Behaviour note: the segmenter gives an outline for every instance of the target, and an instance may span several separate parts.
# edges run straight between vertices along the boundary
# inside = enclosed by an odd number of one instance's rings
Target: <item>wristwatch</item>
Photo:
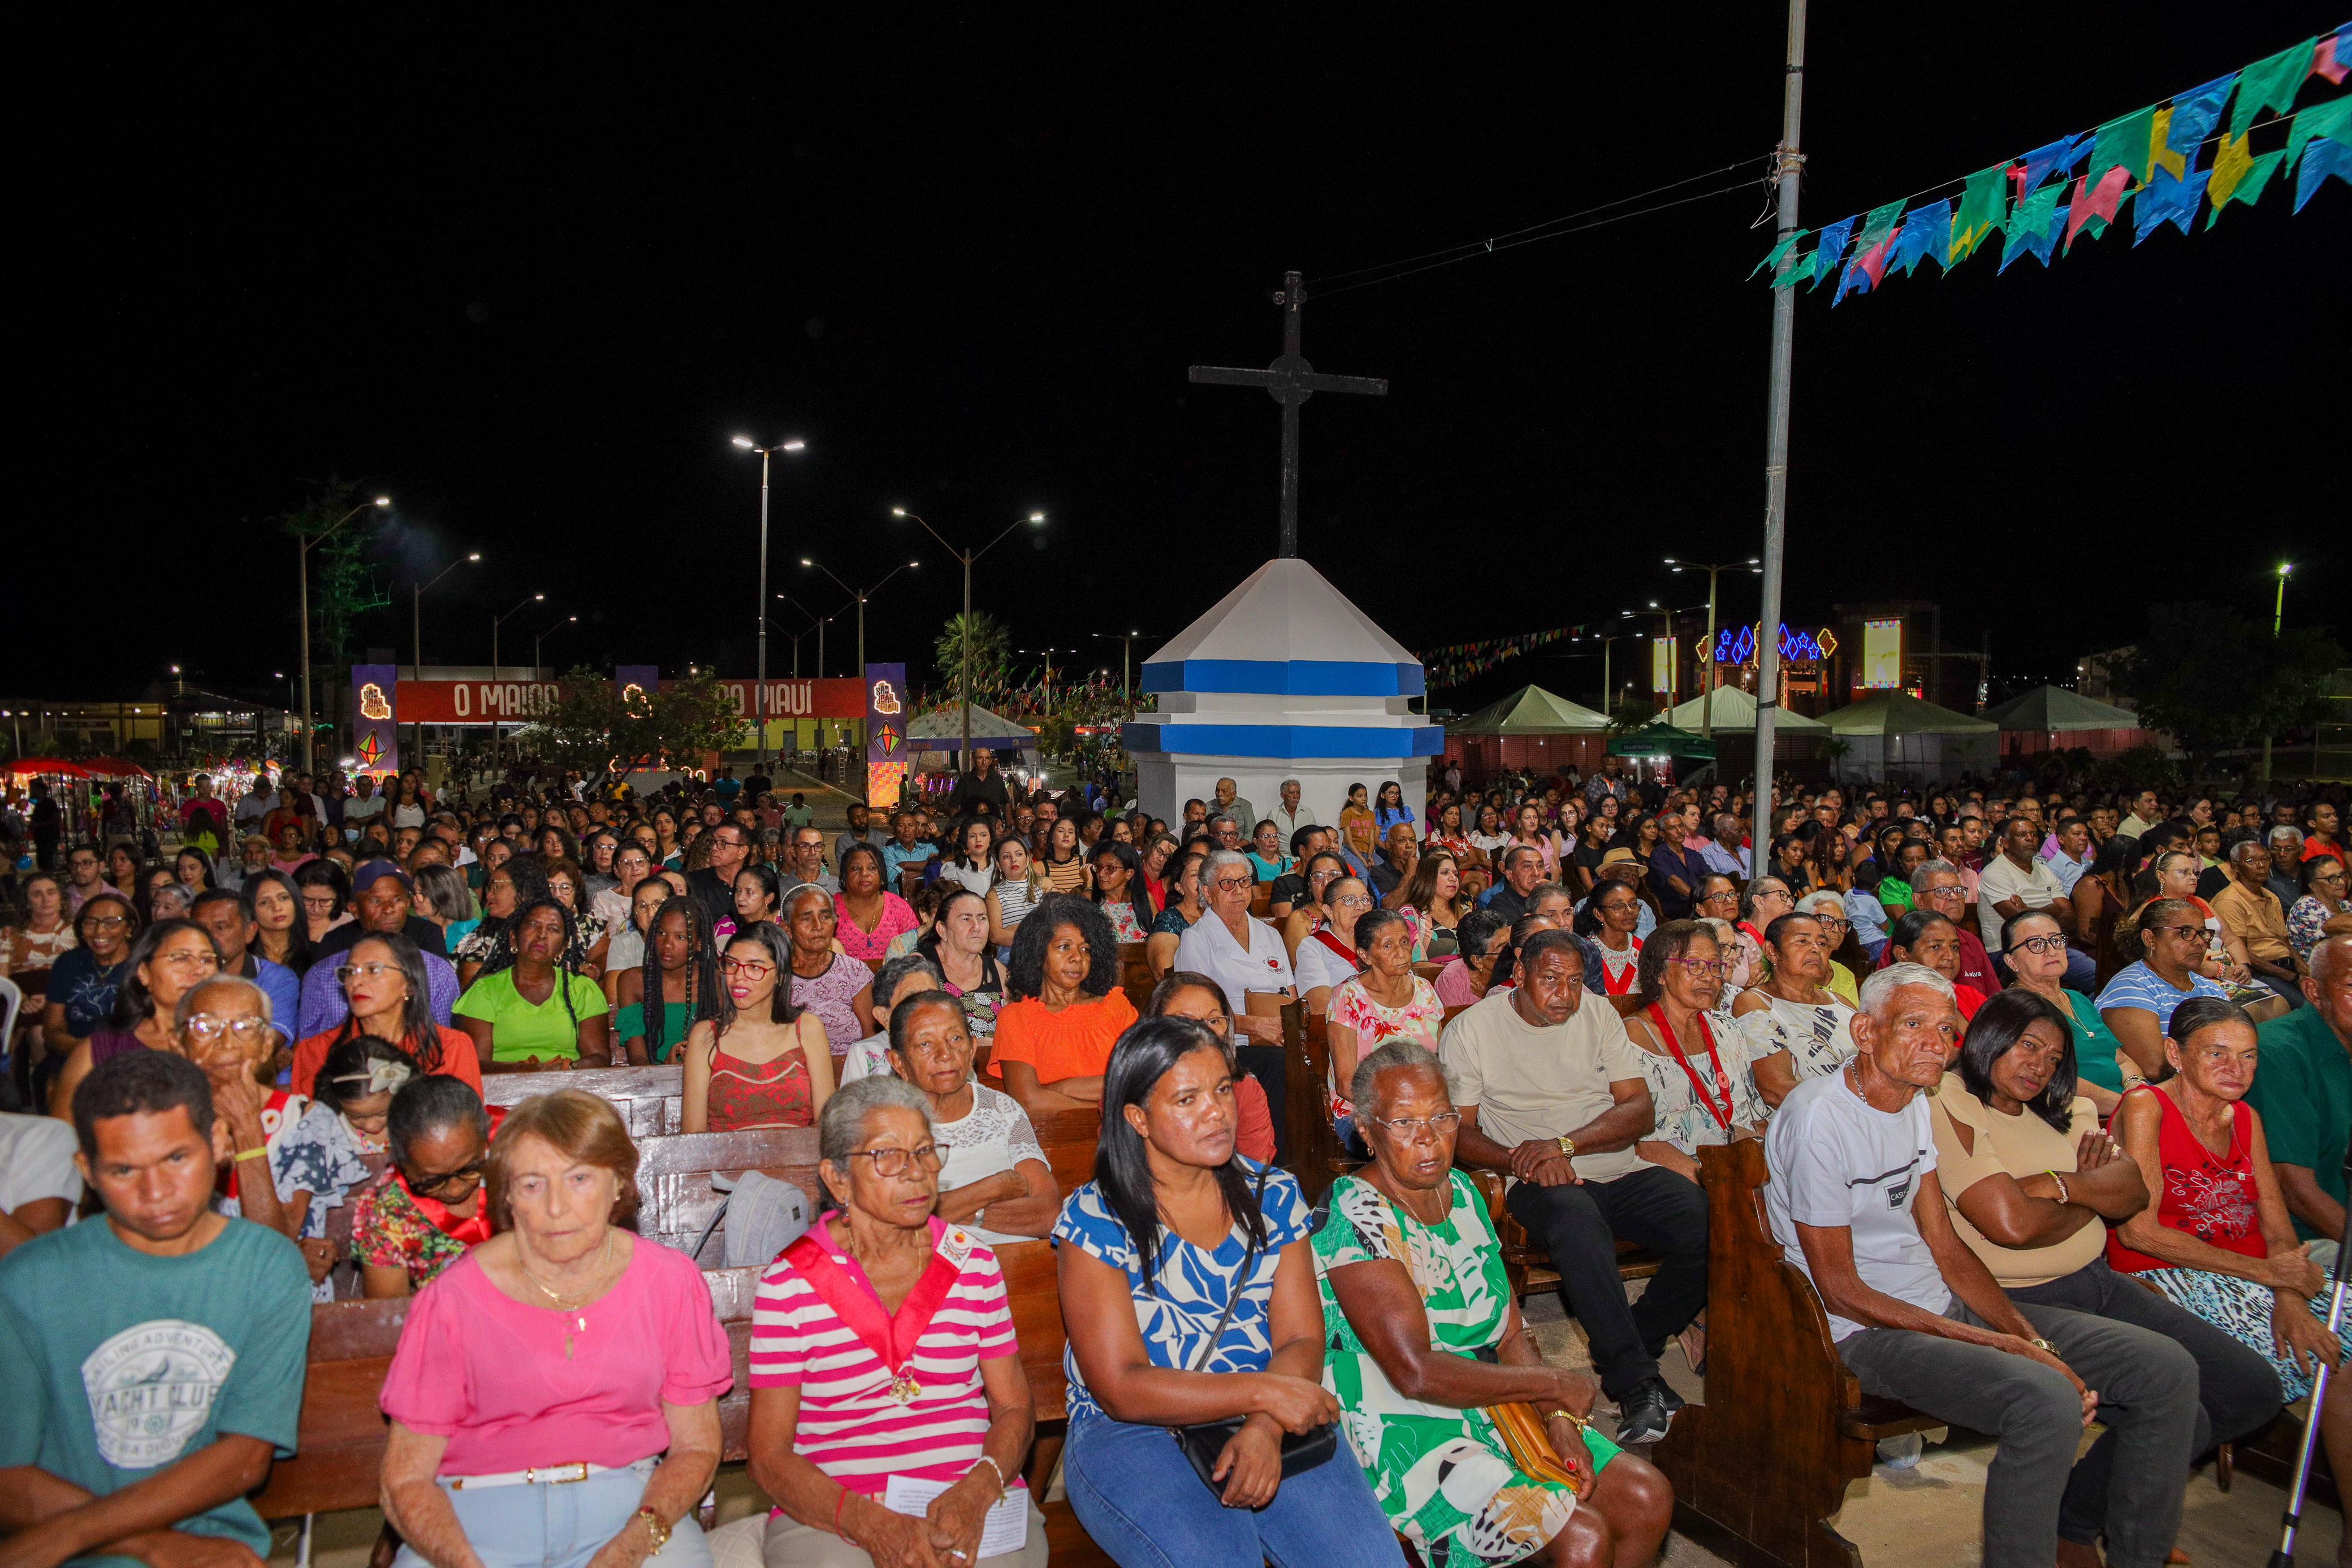
[[[658,1555],[666,1547],[672,1535],[672,1529],[652,1508],[642,1508],[634,1514],[635,1518],[645,1521],[651,1540],[651,1555]]]
[[[2045,1338],[2037,1337],[2028,1341],[2032,1346],[2054,1356],[2058,1354],[2058,1347]]]
[[[1562,1134],[1556,1141],[1563,1156],[1572,1159],[1576,1153],[1576,1145],[1572,1138]]]

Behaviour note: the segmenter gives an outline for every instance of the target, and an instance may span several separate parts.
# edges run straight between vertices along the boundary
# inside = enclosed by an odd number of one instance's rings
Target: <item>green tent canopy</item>
[[[1927,736],[1990,735],[1999,728],[1991,720],[1966,716],[1894,689],[1877,691],[1862,700],[1822,716],[1822,722],[1833,734],[1848,737],[1899,737]]]
[[[1985,717],[1996,723],[2000,730],[2017,732],[2092,731],[2136,729],[2143,727],[2137,716],[2129,710],[2046,684],[1989,710]]]
[[[1612,737],[1608,744],[1608,754],[1619,757],[1647,757],[1664,756],[1685,761],[1713,760],[1717,754],[1714,743],[1661,720],[1626,734]]]
[[[1717,730],[1753,731],[1758,708],[1753,695],[1739,687],[1727,685],[1713,692],[1711,720],[1708,716],[1705,693],[1668,710],[1663,716],[1673,725],[1696,733],[1704,723]],[[1822,732],[1824,726],[1818,720],[1782,706],[1776,714],[1776,732],[1783,734]]]
[[[956,705],[950,704],[912,720],[906,727],[907,741],[933,743],[926,749],[939,749],[938,742],[949,743],[949,749],[961,741],[963,733],[961,715]],[[1009,741],[1028,747],[1037,744],[1036,732],[974,704],[970,710],[970,735],[974,741],[992,744]]]
[[[1532,684],[1474,714],[1447,721],[1444,727],[1449,735],[1511,737],[1605,733],[1610,723],[1603,715],[1576,704]]]

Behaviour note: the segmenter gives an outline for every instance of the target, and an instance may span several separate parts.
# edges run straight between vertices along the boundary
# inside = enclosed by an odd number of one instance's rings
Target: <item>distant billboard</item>
[[[1864,688],[1900,688],[1903,685],[1903,622],[1899,619],[1873,619],[1863,622],[1864,643],[1861,664]]]
[[[1661,636],[1653,638],[1653,691],[1664,695],[1675,691],[1676,653],[1676,638]]]

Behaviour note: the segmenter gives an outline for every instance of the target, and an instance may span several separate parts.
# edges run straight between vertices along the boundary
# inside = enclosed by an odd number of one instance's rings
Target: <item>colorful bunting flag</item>
[[[2120,204],[2126,197],[2126,188],[2131,178],[2129,171],[2121,165],[2109,168],[2095,188],[2085,191],[2085,177],[2077,177],[2065,236],[2065,248],[2069,253],[2078,233],[2086,225],[2096,221],[2092,232],[2095,238],[2104,232],[2106,224],[2113,221]]]
[[[1952,224],[1952,204],[1948,199],[1909,213],[1897,234],[1887,260],[1888,269],[1899,269],[1907,277],[1922,257],[1931,257],[1948,270]]]
[[[1812,232],[1809,229],[1799,228],[1781,239],[1748,276],[1751,280],[1757,273],[1771,269],[1776,273],[1780,263],[1801,240]]]
[[[2100,126],[2084,177],[2095,185],[2103,183],[2108,172],[2119,166],[2129,170],[2129,183],[2135,185],[2145,182],[2153,160],[2155,108],[2151,106]]]
[[[1855,258],[1849,265],[1832,298],[1833,307],[1850,291],[1866,291],[1878,286],[1885,269],[1889,250],[1902,214],[1904,203],[1898,200],[1872,210],[1864,219],[1861,236],[1857,242]]]
[[[2015,199],[2021,201],[2053,173],[2063,177],[2073,172],[2074,165],[2081,161],[2092,140],[2090,133],[2077,133],[2056,141],[2024,155],[2010,172],[2015,187]]]
[[[2011,214],[2006,232],[2003,253],[1997,273],[2005,272],[2020,254],[2031,255],[2046,267],[2060,228],[2068,212],[2056,204],[2066,190],[2063,185],[2049,185],[2031,194]]]
[[[2182,167],[2175,170],[2177,176],[2194,162],[2198,149],[2210,134],[2239,78],[2239,73],[2233,72],[2173,98],[2164,141],[2167,151],[2182,160]]]
[[[2313,74],[2319,75],[2334,85],[2343,85],[2347,73],[2347,66],[2339,58],[2338,37],[2331,37],[2319,40],[2311,68]]]
[[[1833,273],[1839,261],[1843,258],[1849,236],[1857,220],[1853,217],[1848,217],[1822,230],[1815,251],[1816,263],[1811,287],[1816,289]]]
[[[2284,150],[2251,157],[2246,138],[2223,135],[2207,186],[2210,209],[2205,227],[2210,230],[2218,220],[2222,209],[2233,201],[2254,204],[2284,159]]]
[[[2231,112],[2229,128],[2230,135],[2242,138],[2261,110],[2269,109],[2284,114],[2290,109],[2303,80],[2310,74],[2318,41],[2311,37],[2243,68],[2237,99]]]
[[[2137,231],[2132,245],[2136,247],[2164,222],[2171,221],[2183,235],[2188,234],[2211,172],[2200,170],[2185,180],[2176,177],[2168,169],[2158,169],[2148,185],[2136,194],[2133,215]]]
[[[2285,152],[2287,163],[2294,164],[2299,162],[2305,143],[2315,138],[2323,138],[2340,143],[2352,142],[2352,96],[2306,109],[2291,121]]]
[[[2006,163],[1979,172],[1966,180],[1952,228],[1948,267],[1965,259],[1992,233],[2002,227],[2007,215],[2004,186],[2009,167]]]
[[[2311,195],[2331,176],[2352,183],[2352,147],[2333,140],[2314,140],[2305,149],[2298,171],[2298,181],[2294,210],[2299,213]]]

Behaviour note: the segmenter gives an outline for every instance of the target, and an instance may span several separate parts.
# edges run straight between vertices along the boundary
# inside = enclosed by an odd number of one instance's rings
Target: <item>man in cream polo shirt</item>
[[[1536,933],[1520,955],[1517,986],[1493,991],[1446,1027],[1439,1053],[1455,1079],[1454,1102],[1464,1116],[1455,1151],[1458,1165],[1507,1173],[1509,1210],[1546,1246],[1561,1278],[1562,1297],[1587,1331],[1595,1372],[1621,1409],[1620,1442],[1650,1443],[1664,1436],[1680,1400],[1667,1388],[1657,1364],[1665,1343],[1691,1323],[1706,1301],[1707,1206],[1697,1184],[1641,1157],[1634,1146],[1654,1129],[1654,1108],[1640,1061],[1614,1009],[1585,998],[1583,946],[1569,931]],[[1614,1250],[1620,1237],[1650,1248],[1665,1260],[1638,1302],[1628,1304]]]

